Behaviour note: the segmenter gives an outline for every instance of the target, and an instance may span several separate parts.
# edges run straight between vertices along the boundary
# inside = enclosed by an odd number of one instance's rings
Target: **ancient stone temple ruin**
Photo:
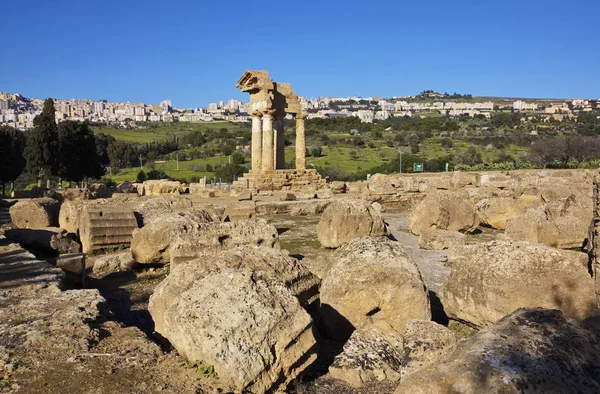
[[[252,121],[252,138],[251,142],[252,156],[252,164],[251,171],[235,182],[234,188],[248,188],[262,190],[284,190],[317,189],[324,185],[324,181],[315,169],[306,169],[305,148],[305,136],[304,121],[306,117],[302,110],[298,96],[294,93],[291,84],[274,82],[269,76],[267,70],[247,70],[238,81],[237,87],[243,91],[250,93],[250,106],[249,111]],[[295,117],[296,125],[296,148],[295,169],[285,169],[286,164],[285,159],[284,118],[289,114]]]

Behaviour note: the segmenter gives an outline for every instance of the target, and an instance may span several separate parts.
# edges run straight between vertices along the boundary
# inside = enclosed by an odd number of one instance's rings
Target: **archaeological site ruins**
[[[52,190],[35,188],[0,201],[0,393],[172,393],[411,394],[600,393],[600,172],[591,169],[375,174],[367,180],[327,182],[313,169],[306,169],[304,114],[290,84],[273,82],[266,71],[245,71],[237,86],[250,94],[252,125],[252,168],[231,187],[163,180]],[[286,168],[283,130],[285,117],[296,117],[295,168]]]
[[[298,97],[293,90],[291,84],[275,82],[269,77],[268,71],[247,70],[238,81],[237,88],[250,94],[250,112],[252,124],[252,138],[251,143],[252,157],[251,161],[252,165],[250,173],[239,179],[233,187],[254,188],[259,190],[286,189],[292,190],[311,189],[321,188],[324,182],[315,169],[306,169],[305,149],[305,131],[304,122],[306,115],[302,110]],[[285,169],[284,119],[287,115],[292,115],[295,119],[296,125],[295,156],[295,169]]]

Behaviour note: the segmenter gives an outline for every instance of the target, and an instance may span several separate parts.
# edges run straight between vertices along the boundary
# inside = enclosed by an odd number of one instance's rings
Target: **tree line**
[[[0,181],[4,196],[6,184],[17,179],[24,170],[38,181],[39,186],[45,181],[59,178],[67,181],[80,182],[87,178],[97,178],[104,174],[101,158],[97,153],[96,139],[87,122],[65,121],[57,124],[55,120],[54,102],[51,98],[44,102],[42,113],[34,118],[33,123],[34,127],[26,134],[8,126],[0,127]]]

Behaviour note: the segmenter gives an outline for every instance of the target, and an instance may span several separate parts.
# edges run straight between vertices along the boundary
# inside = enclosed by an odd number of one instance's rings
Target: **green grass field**
[[[342,132],[335,132],[327,133],[329,140],[334,143],[330,147],[322,145],[322,155],[318,157],[307,157],[307,164],[322,168],[335,167],[349,174],[367,171],[392,160],[398,155],[397,148],[387,146],[385,141],[394,138],[396,133],[385,131],[380,139],[372,139],[368,133],[360,135],[365,144],[361,147],[348,147],[347,145],[355,136]],[[195,130],[217,129],[224,128],[237,130],[249,126],[228,122],[196,123],[182,123],[168,124],[159,123],[146,128],[131,130],[127,130],[104,128],[94,128],[95,132],[100,132],[114,136],[118,140],[133,142],[149,142],[163,140],[173,135],[184,135]],[[224,165],[230,162],[230,156],[214,156],[201,159],[197,159],[179,162],[179,170],[175,161],[161,162],[156,162],[154,168],[163,171],[172,178],[189,180],[206,176],[211,179],[215,176],[213,172],[206,171],[206,166]],[[421,141],[419,145],[419,155],[427,158],[439,158],[458,151],[468,149],[472,144],[470,140],[458,138],[451,138],[452,147],[447,149],[442,146],[440,137],[432,137]],[[501,150],[494,147],[487,149],[482,145],[477,148],[484,162],[493,162],[501,151],[517,159],[520,151],[527,151],[525,147],[509,144]],[[139,171],[139,167],[121,170],[118,174],[113,174],[112,178],[115,182],[134,181]],[[295,146],[287,146],[286,151],[286,163],[293,163],[295,159]],[[321,144],[319,138],[307,141],[307,148]],[[410,147],[406,146],[401,148],[403,152],[407,154],[411,153]],[[250,162],[250,157],[246,157],[246,163]],[[146,172],[151,169],[143,168]]]
[[[212,130],[224,128],[231,129],[245,127],[242,123],[224,122],[203,122],[193,123],[189,122],[165,123],[156,122],[142,124],[140,128],[130,129],[121,129],[106,127],[91,126],[95,134],[102,133],[111,136],[118,140],[128,142],[145,143],[165,140],[172,136],[182,136],[197,130],[214,129]]]

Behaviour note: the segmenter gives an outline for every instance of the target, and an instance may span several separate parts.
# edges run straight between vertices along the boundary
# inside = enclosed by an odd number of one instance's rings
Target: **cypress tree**
[[[34,118],[34,127],[28,135],[27,144],[24,153],[27,163],[27,171],[38,179],[38,183],[43,179],[49,179],[53,176],[58,175],[58,167],[59,160],[58,156],[59,148],[59,141],[53,100],[49,98],[44,103],[43,109],[42,113]]]

